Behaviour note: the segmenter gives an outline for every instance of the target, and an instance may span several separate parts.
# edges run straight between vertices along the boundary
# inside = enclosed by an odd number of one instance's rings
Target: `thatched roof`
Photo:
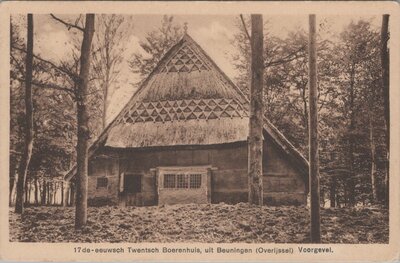
[[[131,148],[188,145],[208,145],[247,141],[249,120],[248,116],[249,102],[247,98],[220,69],[205,52],[189,35],[185,34],[181,40],[167,52],[156,67],[143,82],[127,104],[114,120],[109,124],[89,150],[91,156],[101,145],[116,148]],[[303,169],[307,170],[308,164],[306,160],[280,132],[266,119],[264,127],[269,137]],[[70,179],[74,173],[73,169],[65,177]]]
[[[246,140],[248,132],[248,112],[242,105],[245,101],[237,88],[222,74],[218,68],[198,45],[194,41],[191,37],[186,34],[175,46],[171,48],[128,103],[122,112],[116,119],[109,131],[105,144],[110,147],[127,148],[159,146],[220,144]]]
[[[169,121],[164,123],[160,122],[143,122],[126,125],[119,125],[112,129],[106,142],[105,146],[110,146],[120,148],[130,148],[160,146],[187,145],[201,145],[220,144],[223,137],[223,143],[228,143],[247,140],[248,132],[248,119],[236,118],[232,120],[227,118],[222,118],[205,121],[194,120],[178,121],[173,122]]]

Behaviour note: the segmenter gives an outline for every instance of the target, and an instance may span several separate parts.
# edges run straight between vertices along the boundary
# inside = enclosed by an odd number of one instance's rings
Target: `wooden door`
[[[141,206],[142,204],[142,174],[124,174],[124,178],[123,191],[127,206]]]

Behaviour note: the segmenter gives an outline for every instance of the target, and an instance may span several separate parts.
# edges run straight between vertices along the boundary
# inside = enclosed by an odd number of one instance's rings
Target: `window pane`
[[[184,174],[178,174],[177,177],[177,188],[188,188],[188,183],[187,176]]]
[[[176,177],[175,179],[175,174],[165,174],[164,177],[164,188],[175,188],[175,183]]]
[[[201,186],[201,174],[190,174],[190,188],[200,188]]]

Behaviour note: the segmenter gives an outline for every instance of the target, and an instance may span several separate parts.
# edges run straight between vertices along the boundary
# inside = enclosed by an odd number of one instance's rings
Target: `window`
[[[126,193],[132,193],[132,194],[141,192],[142,180],[142,176],[139,174],[125,174],[124,179],[124,189]]]
[[[201,174],[190,174],[190,188],[200,188],[201,186],[201,178],[202,180]]]
[[[175,188],[176,181],[175,174],[165,174],[164,177],[164,188]]]
[[[102,177],[104,178],[97,178],[97,186],[95,187],[100,188],[106,188],[108,184],[108,178]]]
[[[177,184],[176,188],[188,188],[188,181],[187,174],[177,174]]]
[[[178,173],[180,174],[164,174],[164,180],[163,184],[164,188],[173,189],[186,189],[190,188],[192,189],[201,188],[202,178],[202,174],[201,174],[200,174]]]

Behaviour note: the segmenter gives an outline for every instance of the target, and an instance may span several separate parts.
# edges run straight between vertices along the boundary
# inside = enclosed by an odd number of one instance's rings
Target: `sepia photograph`
[[[301,244],[389,244],[390,204],[400,200],[392,200],[389,190],[393,175],[391,168],[391,116],[389,97],[392,30],[395,25],[390,14],[377,9],[375,14],[321,14],[315,13],[301,14],[250,12],[237,10],[231,14],[166,12],[128,13],[81,12],[11,12],[9,16],[9,41],[8,132],[8,167],[2,167],[8,189],[8,236],[10,244],[24,243],[135,244]],[[218,247],[218,253],[245,254],[244,247]],[[209,253],[200,246],[178,252]],[[333,253],[332,246],[321,252]],[[299,246],[295,253],[303,253]],[[308,253],[318,253],[314,248]]]

